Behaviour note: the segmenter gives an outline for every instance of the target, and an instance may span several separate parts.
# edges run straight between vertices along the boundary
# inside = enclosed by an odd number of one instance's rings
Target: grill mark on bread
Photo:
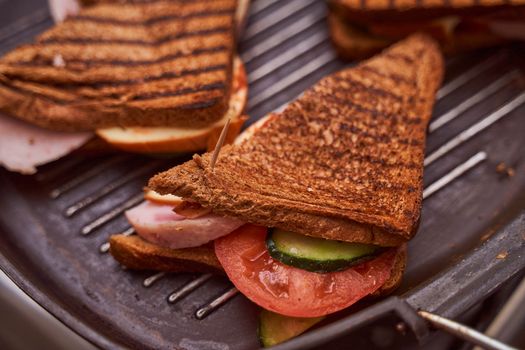
[[[21,87],[13,84],[11,84],[5,81],[0,80],[0,86],[3,86],[11,90],[24,94],[36,96],[45,100],[62,105],[66,103],[71,102],[71,100],[67,100],[60,98],[55,97],[57,96],[51,96],[46,94],[40,93],[38,93],[30,89]]]
[[[129,101],[142,101],[166,97],[172,97],[186,95],[199,92],[213,91],[216,90],[220,91],[224,90],[226,86],[223,81],[207,84],[196,87],[180,89],[179,90],[159,92],[154,92],[147,94],[141,94],[133,96]],[[35,95],[58,104],[64,104],[76,102],[83,100],[92,100],[84,98],[80,99],[68,100],[54,96],[36,92],[32,90],[4,82],[0,80],[0,84],[13,90],[26,94]],[[177,106],[178,108],[189,109],[195,109],[194,105],[200,104],[203,107],[197,107],[200,108],[209,107],[219,100],[215,98],[214,98],[194,103]],[[100,96],[103,97],[113,97],[109,95],[107,96]],[[118,96],[113,96],[117,99],[120,95]]]
[[[45,44],[23,45],[3,57],[0,62],[10,63],[20,61],[29,61],[39,57],[46,57],[51,60],[58,54],[62,54],[65,59],[72,57],[90,59],[122,60],[122,58],[140,60],[148,60],[166,56],[183,52],[189,52],[201,48],[205,49],[209,47],[220,45],[226,46],[228,50],[228,55],[231,55],[233,47],[233,41],[231,35],[226,35],[219,33],[196,38],[184,38],[172,41],[156,47],[154,52],[149,46],[133,45],[112,45],[108,44],[85,46],[80,51],[78,45],[60,44]]]
[[[406,64],[413,64],[415,63],[415,59],[402,53],[398,52],[399,53],[389,53],[385,56],[388,58],[393,59],[403,60]]]
[[[185,88],[172,91],[168,91],[160,92],[158,91],[146,94],[142,94],[134,96],[132,100],[136,101],[140,101],[159,98],[164,97],[170,97],[184,95],[199,92],[206,91],[219,90],[223,90],[227,87],[223,81],[218,81],[220,82],[215,82],[207,84],[202,85],[195,88]]]
[[[414,81],[407,78],[398,74],[393,73],[385,74],[372,67],[368,66],[363,66],[359,68],[360,71],[364,71],[381,77],[387,79],[389,79],[397,83],[407,84],[410,85],[414,85]]]
[[[343,128],[347,127],[350,132],[355,135],[360,135],[358,136],[369,138],[375,142],[385,144],[389,144],[393,142],[405,145],[412,147],[419,147],[423,144],[420,140],[416,140],[409,138],[399,138],[395,136],[398,136],[392,133],[393,132],[387,133],[379,133],[375,134],[367,131],[364,129],[357,127],[353,125],[345,125],[341,124],[342,129]]]
[[[178,34],[182,32],[201,31],[227,26],[232,26],[233,21],[230,15],[224,15],[206,19],[197,18],[180,21],[163,22],[145,26],[140,25],[132,26],[124,26],[117,24],[100,23],[90,22],[66,22],[58,26],[39,36],[38,41],[41,42],[51,38],[55,39],[66,38],[97,38],[103,40],[139,40],[154,41],[161,37],[169,36]]]
[[[411,125],[421,123],[422,119],[417,117],[413,118],[395,113],[381,112],[363,107],[357,104],[347,102],[348,106],[345,106],[345,113],[352,114],[352,108],[361,113],[371,114],[375,117],[372,122],[366,120],[360,116],[356,116],[360,123],[364,127],[360,127],[348,122],[339,122],[338,127],[342,130],[350,134],[369,138],[378,143],[388,144],[392,142],[417,147],[422,146],[423,142],[419,140],[415,140],[411,138],[400,138],[398,135],[397,125],[403,125],[407,124]],[[326,101],[343,103],[345,100],[336,97],[323,95],[323,100]],[[326,113],[330,111],[330,104],[320,106],[319,112]],[[379,131],[376,133],[372,133],[366,130],[379,130],[378,126],[383,126],[388,131],[383,133]]]
[[[136,40],[114,39],[83,38],[76,38],[72,37],[68,38],[48,38],[40,41],[41,44],[71,44],[86,45],[107,44],[120,45],[118,44],[126,45],[133,44],[131,45],[152,46],[158,46],[167,42],[182,38],[201,36],[220,33],[227,33],[231,30],[231,26],[227,25],[210,29],[182,32],[172,35],[167,35],[154,41]]]
[[[186,110],[203,109],[212,106],[220,100],[218,99],[209,99],[211,100],[201,102],[197,102],[178,106],[178,108]]]
[[[179,71],[168,71],[156,76],[145,76],[140,78],[134,79],[112,80],[77,83],[52,83],[48,85],[53,87],[69,89],[81,87],[101,88],[109,86],[112,87],[130,85],[140,83],[145,83],[160,80],[169,79],[192,76],[204,73],[219,71],[228,67],[227,65],[223,64],[219,65],[207,66],[194,69],[190,69]]]
[[[119,66],[132,66],[149,65],[168,62],[179,58],[195,56],[208,53],[216,53],[226,51],[230,48],[222,44],[221,45],[208,48],[201,48],[188,52],[179,52],[174,54],[168,55],[151,60],[115,60],[91,59],[69,58],[65,59],[66,66],[69,70],[68,64],[80,64],[88,67],[104,65]],[[22,61],[8,62],[9,65],[16,66],[23,66],[36,67],[49,66],[53,64],[53,60],[52,57],[48,58],[37,58],[37,61]]]
[[[321,94],[322,98],[326,101],[341,104],[345,104],[347,108],[352,108],[361,113],[367,113],[371,115],[376,119],[391,121],[395,123],[404,123],[414,125],[422,123],[422,118],[418,117],[412,117],[402,113],[401,112],[383,111],[376,110],[349,100],[346,100],[340,97],[331,94],[329,95]],[[326,108],[328,111],[328,107],[322,106],[319,108]]]
[[[81,21],[98,23],[111,24],[122,26],[144,26],[146,27],[164,21],[178,21],[201,17],[212,17],[214,16],[231,14],[236,8],[225,8],[227,9],[206,10],[208,11],[197,12],[184,15],[177,14],[169,15],[156,16],[141,20],[126,20],[115,18],[102,17],[89,15],[79,15],[72,17],[70,17],[65,21],[70,22],[81,22]],[[212,20],[211,18],[207,20]]]
[[[410,169],[415,169],[421,166],[419,163],[413,162],[405,162],[399,161],[393,162],[389,162],[387,158],[383,158],[377,157],[370,155],[362,155],[357,153],[350,159],[355,160],[362,162],[378,165],[382,167],[392,167]]]
[[[402,101],[403,97],[395,94],[385,89],[379,88],[373,86],[369,86],[359,81],[351,78],[353,77],[344,78],[340,76],[333,77],[334,81],[339,82],[339,86],[332,89],[345,92],[354,92],[356,88],[360,89],[363,92],[369,93],[372,96],[377,95],[383,98],[389,98],[393,99],[397,101]]]
[[[396,158],[397,154],[389,154],[385,156],[385,154],[369,154],[363,155],[360,151],[364,148],[358,145],[357,147],[351,147],[344,151],[340,151],[330,152],[330,156],[336,159],[340,159],[349,162],[355,161],[368,163],[375,166],[378,165],[375,169],[379,170],[383,167],[388,168],[393,168],[416,169],[420,167],[419,163],[412,161],[390,161],[390,158]],[[312,155],[319,154],[323,152],[322,148],[316,147]],[[352,134],[347,136],[352,137]]]

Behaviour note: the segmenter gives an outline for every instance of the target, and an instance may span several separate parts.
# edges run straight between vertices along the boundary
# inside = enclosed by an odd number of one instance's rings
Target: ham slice
[[[194,247],[200,246],[232,232],[245,223],[243,221],[233,218],[223,217],[216,214],[210,213],[194,218],[188,218],[173,211],[173,205],[155,203],[146,201],[141,204],[125,212],[125,214],[128,220],[139,236],[152,243],[165,247],[174,249]]]
[[[94,136],[89,132],[61,132],[53,131],[41,128],[20,120],[0,114],[0,164],[11,171],[18,172],[24,174],[32,174],[36,172],[36,167],[60,158],[81,146]]]

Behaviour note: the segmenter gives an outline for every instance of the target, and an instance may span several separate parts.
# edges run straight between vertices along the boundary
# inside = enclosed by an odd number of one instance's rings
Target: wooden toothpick
[[[214,167],[218,159],[219,153],[223,145],[227,135],[230,123],[230,118],[228,118],[222,130],[214,150],[211,160],[211,168],[213,172],[214,168]]]

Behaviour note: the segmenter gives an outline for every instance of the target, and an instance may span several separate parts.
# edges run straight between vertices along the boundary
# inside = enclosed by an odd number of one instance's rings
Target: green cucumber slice
[[[282,315],[263,309],[259,317],[259,325],[258,332],[260,341],[264,347],[269,347],[278,344],[295,337],[308,329],[320,321],[325,317],[307,318],[290,317]]]
[[[287,265],[318,273],[325,273],[343,270],[372,259],[383,249],[375,245],[356,243],[351,243],[312,237],[278,229],[271,229],[266,241],[267,248],[271,257]]]

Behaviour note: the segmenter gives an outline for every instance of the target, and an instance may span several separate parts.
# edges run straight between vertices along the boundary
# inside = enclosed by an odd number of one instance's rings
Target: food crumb
[[[66,66],[65,61],[62,55],[58,54],[54,54],[56,55],[53,58],[53,66],[55,67],[62,68]]]
[[[498,259],[506,259],[508,255],[508,252],[506,251],[502,251],[504,252],[500,252],[496,257]]]
[[[507,166],[504,162],[500,162],[496,167],[496,172],[500,174],[506,175],[507,177],[511,177],[515,176],[515,170],[513,167]]]
[[[325,142],[326,145],[331,145],[333,143],[334,139],[334,137],[331,131],[327,129],[322,132]]]
[[[496,234],[496,230],[494,229],[489,230],[486,234],[485,234],[481,237],[481,241],[485,241],[489,239],[492,235],[494,235],[495,232]]]
[[[176,231],[182,231],[183,229],[183,227],[176,227]]]

